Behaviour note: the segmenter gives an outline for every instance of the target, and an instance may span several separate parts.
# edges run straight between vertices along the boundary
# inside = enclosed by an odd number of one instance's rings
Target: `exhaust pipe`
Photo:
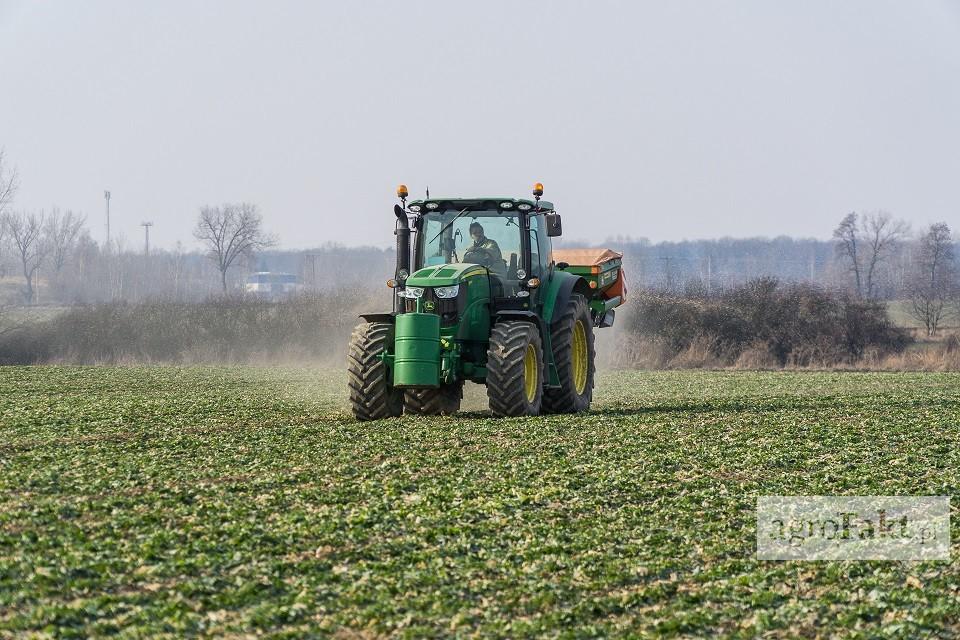
[[[410,232],[409,223],[404,209],[399,205],[395,205],[394,212],[397,218],[397,227],[395,233],[397,237],[396,243],[396,269],[395,278],[397,279],[399,286],[403,286],[405,278],[401,279],[400,274],[401,270],[405,270],[408,276],[410,272]]]

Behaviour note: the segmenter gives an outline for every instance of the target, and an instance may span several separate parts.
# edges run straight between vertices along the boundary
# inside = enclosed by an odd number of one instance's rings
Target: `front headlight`
[[[409,286],[397,292],[400,297],[411,298],[420,298],[424,291],[424,287],[415,287]]]
[[[444,299],[457,298],[459,291],[459,284],[455,285],[442,287],[437,287],[433,290],[438,298]]]

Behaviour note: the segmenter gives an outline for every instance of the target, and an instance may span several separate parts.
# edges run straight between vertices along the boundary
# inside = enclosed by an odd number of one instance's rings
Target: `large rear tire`
[[[389,384],[387,377],[387,367],[379,356],[387,347],[393,328],[389,323],[372,322],[359,325],[354,329],[351,339],[348,356],[348,381],[351,409],[356,419],[366,421],[392,417],[401,415],[403,408],[403,393]]]
[[[533,324],[523,321],[503,321],[494,325],[491,333],[488,351],[486,384],[490,410],[497,417],[536,415],[540,412],[543,394],[544,371],[542,342],[538,330]]]
[[[404,413],[415,415],[451,415],[459,411],[463,390],[463,381],[451,384],[445,384],[436,389],[431,388],[423,389],[404,389]]]
[[[556,322],[551,326],[551,339],[555,363],[560,381],[560,389],[547,389],[544,394],[543,403],[545,412],[554,413],[574,413],[588,411],[592,401],[595,373],[595,352],[593,324],[587,299],[582,294],[572,294],[569,299],[566,307]]]

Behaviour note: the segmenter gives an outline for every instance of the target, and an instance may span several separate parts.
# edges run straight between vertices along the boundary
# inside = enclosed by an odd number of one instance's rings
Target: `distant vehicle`
[[[264,298],[273,299],[288,297],[303,290],[303,283],[297,275],[277,272],[257,272],[248,276],[245,286],[245,291],[249,294]]]

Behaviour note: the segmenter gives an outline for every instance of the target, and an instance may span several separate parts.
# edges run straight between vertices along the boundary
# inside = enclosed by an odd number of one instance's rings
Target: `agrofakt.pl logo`
[[[950,560],[949,496],[760,496],[757,501],[757,557],[766,560]]]

